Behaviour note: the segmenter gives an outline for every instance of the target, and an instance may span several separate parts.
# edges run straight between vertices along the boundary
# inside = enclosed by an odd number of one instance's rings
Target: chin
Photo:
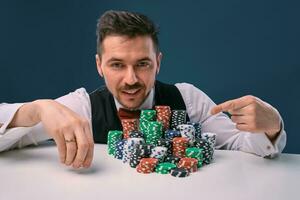
[[[127,102],[125,103],[121,103],[125,108],[130,109],[136,109],[140,107],[141,103],[136,102],[136,103]]]

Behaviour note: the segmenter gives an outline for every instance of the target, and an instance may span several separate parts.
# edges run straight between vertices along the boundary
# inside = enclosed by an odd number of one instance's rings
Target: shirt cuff
[[[0,134],[4,134],[4,133],[7,129],[7,127],[11,122],[19,108],[23,105],[25,104],[23,103],[19,103],[9,104],[3,103],[1,104],[0,105],[0,122],[2,125],[0,129]]]
[[[285,146],[286,142],[286,134],[284,130],[283,120],[282,123],[282,128],[279,134],[274,142],[272,143],[269,139],[265,133],[248,133],[246,134],[243,147],[244,147],[243,151],[247,152],[254,153],[265,158],[273,158],[279,155],[283,150]]]

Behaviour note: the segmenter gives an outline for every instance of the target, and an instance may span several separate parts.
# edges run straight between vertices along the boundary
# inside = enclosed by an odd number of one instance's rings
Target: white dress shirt
[[[186,83],[177,83],[175,85],[179,90],[183,98],[190,121],[195,122],[200,122],[202,125],[202,132],[211,132],[217,134],[216,147],[218,149],[223,149],[238,150],[255,154],[264,157],[273,157],[282,152],[286,144],[286,134],[282,120],[281,118],[282,130],[273,145],[264,133],[251,133],[237,130],[234,124],[226,114],[222,113],[214,115],[210,115],[210,110],[216,105],[204,92],[190,84]],[[8,129],[7,127],[13,118],[16,112],[24,103],[9,104],[3,103],[0,106],[0,124],[2,124],[0,131],[0,151],[2,151],[18,147],[20,148],[30,144],[37,144],[48,139],[51,139],[44,129],[42,124],[40,123],[32,127],[20,127]],[[66,106],[81,116],[89,120],[90,124],[92,120],[91,111],[91,105],[88,92],[84,88],[80,88],[75,91],[56,99],[56,101]],[[146,100],[145,100],[141,106],[142,109],[151,109],[154,103],[154,89],[152,89]],[[122,106],[115,100],[117,109]],[[278,110],[277,112],[280,117]]]

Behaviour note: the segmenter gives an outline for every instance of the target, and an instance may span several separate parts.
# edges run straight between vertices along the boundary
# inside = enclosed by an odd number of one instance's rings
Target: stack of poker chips
[[[135,147],[133,150],[132,154],[130,158],[129,164],[132,168],[136,168],[138,164],[139,164],[141,159],[145,157],[145,153],[147,152],[143,149],[136,146]]]
[[[156,106],[154,110],[142,110],[140,119],[131,120],[122,122],[123,132],[119,131],[109,131],[108,136],[108,153],[128,164],[131,168],[136,168],[137,172],[142,173],[150,173],[154,172],[162,174],[170,174],[176,177],[186,177],[191,173],[196,171],[205,164],[209,164],[213,158],[214,148],[216,141],[216,135],[213,133],[201,133],[201,123],[186,122],[186,110],[172,110],[166,106]]]
[[[184,157],[186,158],[181,158],[178,164],[179,169],[180,168],[184,168],[188,170],[190,172],[196,172],[198,169],[198,160],[194,158],[190,158]]]
[[[157,144],[157,142],[161,137],[162,139],[163,134],[162,127],[162,123],[157,121],[150,121],[146,123],[148,123],[147,130],[145,133],[146,143],[153,144],[153,145]]]
[[[176,130],[167,130],[166,129],[165,134],[164,136],[166,140],[171,140],[169,141],[173,140],[173,138],[177,137],[181,137],[181,135],[180,131]]]
[[[160,146],[168,148],[167,149],[167,154],[172,154],[172,141],[167,139],[161,138],[157,140],[156,146]]]
[[[202,137],[201,134],[202,130],[201,123],[197,122],[187,122],[187,124],[192,125],[194,127],[195,131],[195,138],[201,138]]]
[[[213,148],[210,142],[206,139],[200,138],[201,139],[196,139],[194,144],[195,146],[196,147],[202,149],[203,157],[203,161],[205,164],[209,164],[213,158],[214,149]]]
[[[176,129],[178,125],[183,124],[187,123],[186,122],[186,111],[184,110],[172,110],[171,121],[171,129]]]
[[[142,131],[144,135],[145,140],[147,140],[148,131],[149,127],[149,123],[150,121],[154,121],[156,116],[156,111],[154,110],[142,110],[140,116],[139,123],[139,127],[140,131]]]
[[[129,138],[129,134],[131,131],[138,130],[138,119],[122,119],[121,122],[123,129],[123,133],[124,139],[125,139]]]
[[[198,168],[202,167],[203,160],[203,156],[202,149],[195,147],[190,147],[186,149],[186,157],[193,158],[194,158],[198,160]]]
[[[117,141],[115,145],[115,150],[114,154],[115,158],[120,159],[122,160],[123,156],[124,145],[127,141],[126,139],[122,139],[122,140]]]
[[[151,173],[155,170],[155,166],[156,167],[158,163],[158,159],[154,158],[143,158],[142,160],[141,158],[139,165],[138,163],[137,169],[136,167],[137,172],[147,174],[147,173]]]
[[[108,142],[107,140],[108,148],[108,154],[110,155],[114,155],[116,150],[116,145],[118,141],[122,139],[122,131],[115,130],[111,130],[110,132],[109,130],[108,137]]]
[[[180,132],[182,137],[184,137],[188,139],[190,145],[194,145],[193,144],[195,141],[195,129],[193,125],[185,124],[181,124],[177,126],[177,128]]]
[[[143,138],[128,138],[124,145],[123,150],[123,163],[130,163],[131,159],[132,160],[134,149],[135,149],[137,145],[142,144],[145,142]]]
[[[152,148],[150,157],[155,158],[156,158],[161,162],[163,162],[167,154],[167,148],[162,146],[157,146],[153,148]]]
[[[173,155],[178,157],[181,158],[185,157],[185,151],[188,146],[188,139],[183,137],[177,137],[173,138]]]
[[[172,113],[170,107],[168,106],[155,106],[155,109],[157,114],[157,118],[156,120],[162,123],[163,127],[163,131],[168,130],[170,126],[170,121]]]
[[[163,163],[159,163],[156,167],[155,172],[159,173],[160,174],[169,174],[171,170],[177,167],[176,164],[171,163],[167,162],[161,162]]]

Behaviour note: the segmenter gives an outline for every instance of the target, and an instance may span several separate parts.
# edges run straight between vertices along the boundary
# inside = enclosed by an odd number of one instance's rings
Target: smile
[[[121,92],[129,95],[133,95],[137,94],[140,90],[141,89],[133,89],[129,90],[124,90]]]

